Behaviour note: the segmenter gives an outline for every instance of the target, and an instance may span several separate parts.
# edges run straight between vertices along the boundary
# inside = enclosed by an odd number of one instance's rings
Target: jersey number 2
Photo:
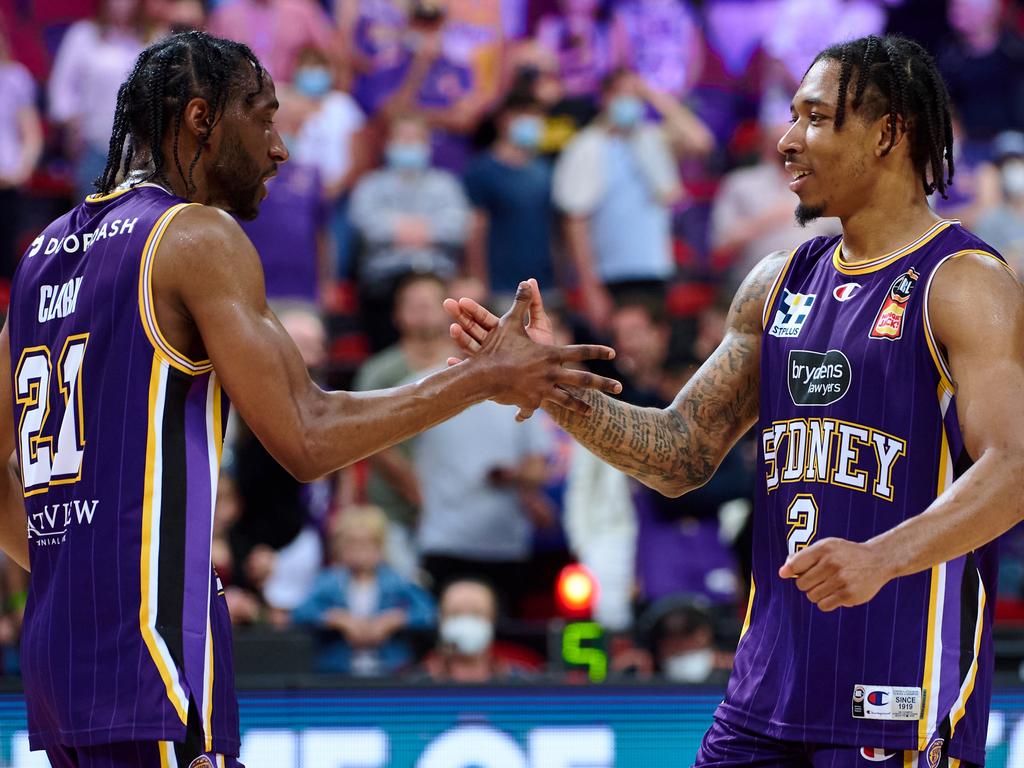
[[[26,496],[44,492],[52,485],[76,483],[80,478],[84,449],[84,433],[81,372],[89,334],[78,334],[67,338],[57,362],[57,388],[64,401],[64,411],[56,437],[56,451],[53,446],[54,436],[45,432],[50,411],[51,352],[46,346],[24,348],[15,373],[16,403],[22,406],[18,432],[22,480]]]
[[[818,517],[818,508],[812,494],[798,494],[791,503],[787,510],[787,523],[789,527],[787,538],[788,551],[790,555],[807,547],[815,537],[816,533]]]

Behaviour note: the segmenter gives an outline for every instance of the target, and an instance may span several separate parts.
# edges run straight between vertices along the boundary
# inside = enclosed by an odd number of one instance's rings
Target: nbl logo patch
[[[906,306],[912,291],[919,279],[919,273],[912,267],[894,280],[873,324],[870,334],[870,338],[897,340],[901,338],[903,329]]]
[[[189,768],[215,768],[213,761],[206,755],[201,755],[189,764]]]
[[[783,296],[774,317],[773,323],[769,330],[769,334],[781,338],[794,338],[798,336],[815,302],[816,296],[811,294],[792,293],[783,288]]]

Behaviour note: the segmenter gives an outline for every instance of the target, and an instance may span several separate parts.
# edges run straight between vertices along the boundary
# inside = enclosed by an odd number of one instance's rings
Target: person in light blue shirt
[[[586,317],[595,330],[607,329],[615,295],[645,293],[661,299],[674,272],[671,233],[671,208],[684,199],[677,163],[677,155],[707,153],[713,146],[713,137],[701,121],[673,98],[649,88],[640,77],[628,70],[619,70],[606,77],[602,89],[602,111],[597,120],[574,139],[560,157],[554,171],[553,190],[554,203],[566,214],[566,243],[578,276]],[[649,107],[662,118],[656,123],[643,120]]]
[[[331,532],[331,547],[335,563],[319,575],[308,598],[293,613],[294,623],[319,629],[321,644],[317,665],[318,671],[344,673],[359,677],[390,675],[414,662],[412,645],[402,636],[403,630],[427,630],[435,626],[436,608],[432,597],[420,587],[404,579],[382,561],[387,534],[387,518],[381,509],[371,506],[349,508],[342,511]]]

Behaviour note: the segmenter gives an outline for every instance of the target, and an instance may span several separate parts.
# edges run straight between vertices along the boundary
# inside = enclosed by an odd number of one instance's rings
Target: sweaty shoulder
[[[259,266],[259,258],[250,240],[235,220],[227,213],[217,208],[203,205],[192,205],[182,210],[175,218],[164,235],[157,257],[155,276],[156,281],[177,285],[195,284],[214,278],[220,281],[250,274],[253,268]]]
[[[950,254],[935,271],[928,295],[928,309],[932,325],[939,342],[946,348],[962,340],[968,343],[977,335],[981,324],[995,328],[1006,328],[1012,325],[1014,317],[1018,316],[1024,306],[1024,289],[1010,267],[983,241],[968,233],[969,237],[963,248]]]
[[[739,287],[732,301],[727,322],[728,327],[736,332],[760,335],[763,331],[763,318],[766,304],[782,273],[789,260],[790,253],[785,251],[776,251],[763,258],[748,274]]]
[[[205,350],[198,333],[197,320],[206,308],[229,305],[239,309],[243,304],[256,308],[265,307],[265,293],[262,269],[257,252],[237,222],[223,210],[203,205],[192,205],[182,210],[173,220],[164,235],[155,258],[152,281],[158,325],[172,345],[194,359],[205,358]]]

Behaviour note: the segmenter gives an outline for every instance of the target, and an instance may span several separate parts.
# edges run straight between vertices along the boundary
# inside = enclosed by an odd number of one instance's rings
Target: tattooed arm
[[[665,495],[678,496],[707,482],[731,447],[757,420],[759,401],[760,356],[763,306],[767,295],[786,258],[786,252],[777,252],[765,258],[754,268],[741,285],[730,308],[725,337],[717,349],[666,409],[642,408],[593,392],[572,392],[592,408],[584,417],[554,405],[545,407],[560,425],[595,455]],[[453,337],[470,353],[491,328],[490,314],[464,299],[457,303],[449,299],[444,305],[457,323],[452,326]],[[531,308],[531,335],[540,342],[546,330],[546,319],[536,288],[532,293],[538,299]]]
[[[560,425],[597,456],[665,495],[678,496],[707,482],[731,447],[757,419],[759,402],[760,357],[763,303],[786,258],[782,251],[765,258],[746,278],[732,301],[723,342],[686,385],[667,409],[641,408],[595,393],[579,393],[593,408],[585,417],[556,406],[547,409]]]

